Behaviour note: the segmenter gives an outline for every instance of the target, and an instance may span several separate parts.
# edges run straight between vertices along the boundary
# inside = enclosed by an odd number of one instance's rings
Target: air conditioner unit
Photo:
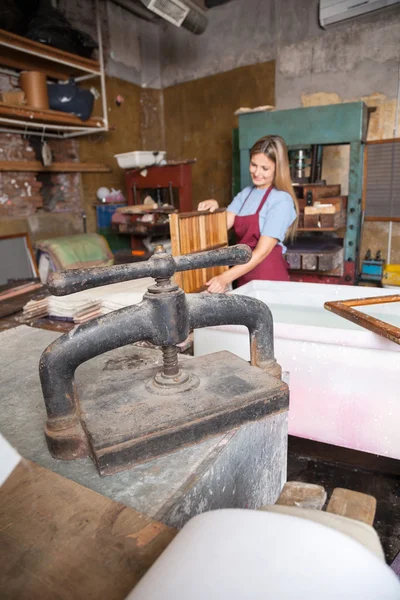
[[[373,11],[379,10],[396,4],[400,4],[400,0],[320,0],[319,13],[319,19],[321,27],[326,28],[339,22],[363,15]]]

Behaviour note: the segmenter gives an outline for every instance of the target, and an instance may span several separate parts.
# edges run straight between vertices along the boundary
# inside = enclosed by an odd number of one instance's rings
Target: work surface
[[[22,461],[0,489],[0,597],[5,600],[123,600],[142,576],[174,537],[175,531],[162,524],[152,520],[135,511],[98,494],[29,461]]]
[[[2,389],[3,404],[0,428],[2,434],[24,457],[110,498],[167,524],[179,527],[194,514],[223,506],[234,507],[247,506],[255,508],[263,504],[274,503],[286,479],[287,445],[287,412],[283,411],[264,420],[212,438],[169,455],[107,477],[100,477],[91,459],[85,458],[72,461],[54,460],[49,453],[44,436],[46,413],[39,380],[38,367],[40,356],[46,346],[58,337],[58,333],[22,326],[0,333],[0,385]],[[129,346],[112,352],[112,359],[139,366],[146,359],[162,361],[161,352]],[[111,352],[83,364],[76,372],[77,389],[87,381],[94,381],[110,359]],[[181,361],[194,359],[182,356]]]

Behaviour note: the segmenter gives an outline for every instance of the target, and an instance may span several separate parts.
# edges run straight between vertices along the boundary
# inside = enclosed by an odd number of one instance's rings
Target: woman
[[[237,243],[247,244],[252,250],[252,257],[248,264],[234,266],[222,274],[213,278],[207,282],[207,290],[212,293],[223,293],[230,283],[236,280],[239,286],[253,280],[289,281],[287,264],[283,257],[286,249],[283,243],[286,238],[293,239],[297,228],[298,212],[298,203],[292,187],[290,175],[287,146],[280,136],[271,135],[262,138],[255,143],[250,152],[250,172],[253,183],[253,187],[247,187],[238,194],[227,208],[227,221],[228,229],[233,227],[237,238]],[[218,208],[218,201],[211,199],[200,203],[198,209],[214,211]]]

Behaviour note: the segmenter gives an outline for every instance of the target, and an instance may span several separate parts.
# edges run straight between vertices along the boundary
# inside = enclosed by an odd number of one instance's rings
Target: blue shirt
[[[277,239],[282,248],[283,255],[287,250],[283,243],[288,229],[295,220],[297,215],[291,195],[287,192],[278,190],[273,188],[259,214],[259,226],[261,235]],[[228,211],[240,216],[248,216],[256,213],[259,206],[267,189],[260,189],[254,188],[250,195],[251,187],[246,187],[234,198],[227,208]]]

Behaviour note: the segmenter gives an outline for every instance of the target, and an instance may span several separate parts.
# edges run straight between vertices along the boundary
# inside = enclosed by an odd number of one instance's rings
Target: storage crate
[[[116,210],[118,208],[127,204],[102,204],[97,206],[96,207],[97,228],[107,228],[111,227],[112,216]]]

